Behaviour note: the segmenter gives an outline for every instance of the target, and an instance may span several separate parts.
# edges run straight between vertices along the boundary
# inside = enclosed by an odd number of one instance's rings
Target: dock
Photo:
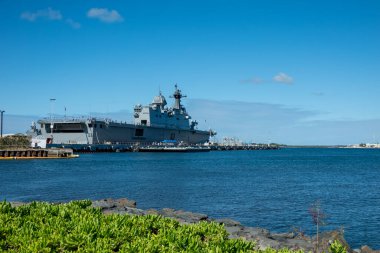
[[[179,152],[184,153],[184,152],[188,153],[193,152],[208,152],[211,150],[210,147],[192,146],[148,146],[146,147],[142,147],[137,149],[136,152]]]
[[[216,144],[212,144],[214,145],[210,145],[211,150],[216,151],[225,151],[244,150],[276,150],[280,149],[280,146],[276,144],[242,144],[236,145]]]
[[[149,143],[114,143],[112,144],[47,144],[48,148],[61,148],[65,149],[67,148],[71,149],[75,152],[82,153],[89,153],[112,152],[197,152],[220,151],[225,151],[248,150],[276,150],[280,149],[280,146],[275,144],[250,144],[228,145],[216,143],[208,145],[183,145],[185,146],[160,145]]]
[[[25,148],[23,149],[1,149],[0,152],[0,160],[9,160],[32,159],[60,159],[75,158],[80,156],[75,154],[74,154],[72,149],[64,148],[59,148],[39,149]]]

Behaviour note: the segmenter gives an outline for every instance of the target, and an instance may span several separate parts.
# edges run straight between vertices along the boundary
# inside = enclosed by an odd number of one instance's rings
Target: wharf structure
[[[47,149],[30,149],[32,148],[25,149],[19,148],[21,149],[4,149],[0,150],[0,160],[7,160],[30,159],[47,159],[51,158],[55,159],[60,158],[75,158],[79,156],[74,154],[72,149],[57,149],[53,148]]]
[[[210,147],[211,150],[220,151],[242,150],[276,150],[280,149],[280,146],[276,144],[243,144],[235,145],[215,144],[211,144]]]
[[[74,144],[70,145],[58,144],[48,144],[49,147],[64,148],[68,146],[76,152],[88,153],[109,152],[196,152],[219,151],[224,151],[247,150],[276,150],[280,149],[280,146],[275,144],[252,144],[230,145],[226,145],[222,144],[214,143],[207,145],[178,145],[148,144],[141,143],[139,144],[134,144],[106,144],[84,145]]]

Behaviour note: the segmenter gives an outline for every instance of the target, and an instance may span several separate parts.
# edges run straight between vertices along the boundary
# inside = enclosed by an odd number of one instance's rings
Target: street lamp
[[[51,140],[53,143],[53,116],[52,118],[53,112],[53,102],[57,100],[54,98],[50,98],[50,122],[51,136],[52,140]]]
[[[4,110],[0,110],[1,116],[1,130],[0,133],[1,131],[0,136],[2,139],[3,133],[3,114],[5,111]]]

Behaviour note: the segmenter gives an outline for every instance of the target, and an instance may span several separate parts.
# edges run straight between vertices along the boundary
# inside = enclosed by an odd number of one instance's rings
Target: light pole
[[[3,133],[3,114],[5,111],[4,110],[0,110],[1,116],[1,132],[0,136],[2,139]]]
[[[57,100],[54,98],[50,98],[50,121],[51,137],[52,138],[51,142],[53,142],[53,116],[52,118],[53,112],[53,102]]]

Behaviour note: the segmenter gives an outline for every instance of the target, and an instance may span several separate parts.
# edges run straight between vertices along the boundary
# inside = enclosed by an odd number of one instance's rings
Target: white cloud
[[[259,77],[254,77],[242,80],[240,80],[240,83],[247,84],[253,84],[257,85],[262,84],[284,83],[285,84],[293,84],[293,78],[284,73],[280,72],[271,79],[263,79]]]
[[[71,19],[66,19],[66,23],[71,26],[71,27],[75,29],[79,29],[81,26],[81,24]]]
[[[275,76],[273,78],[274,81],[280,83],[288,84],[292,84],[293,82],[293,78],[290,76],[284,73],[281,72],[279,73]]]
[[[380,142],[380,119],[373,119],[363,120],[359,119],[341,120],[323,119],[326,113],[319,111],[307,110],[300,108],[289,107],[285,105],[278,104],[232,101],[222,101],[199,99],[187,99],[187,108],[193,118],[199,122],[199,129],[206,129],[211,128],[218,133],[216,138],[220,140],[224,137],[238,137],[240,140],[266,143],[270,141],[280,143],[291,144],[322,145],[351,144],[365,142]],[[315,120],[315,117],[321,117],[321,120]]]
[[[270,138],[273,142],[291,143],[292,138],[298,142],[297,136],[288,134],[293,128],[308,119],[322,114],[316,111],[305,110],[298,108],[290,108],[284,105],[277,104],[233,101],[220,101],[200,99],[188,99],[188,110],[191,114],[193,118],[199,122],[199,129],[205,129],[212,128],[218,132],[217,138],[230,137],[237,137],[242,140],[249,141],[253,140],[256,142],[267,143]]]
[[[57,10],[55,10],[49,7],[50,8],[39,10],[38,10],[35,12],[31,12],[27,11],[22,13],[20,17],[28,21],[32,22],[40,18],[43,18],[49,20],[60,20],[63,18],[61,13]]]
[[[108,23],[122,22],[123,21],[123,17],[115,10],[109,10],[106,8],[91,8],[87,13],[87,17],[91,18],[98,19],[103,22]]]
[[[63,21],[74,29],[79,29],[81,26],[81,24],[77,22],[72,19],[68,18],[64,20],[63,20],[63,16],[59,10],[55,10],[49,7],[50,8],[38,10],[35,12],[26,11],[21,14],[19,18],[32,22],[36,21],[38,19],[42,19],[56,21]]]

